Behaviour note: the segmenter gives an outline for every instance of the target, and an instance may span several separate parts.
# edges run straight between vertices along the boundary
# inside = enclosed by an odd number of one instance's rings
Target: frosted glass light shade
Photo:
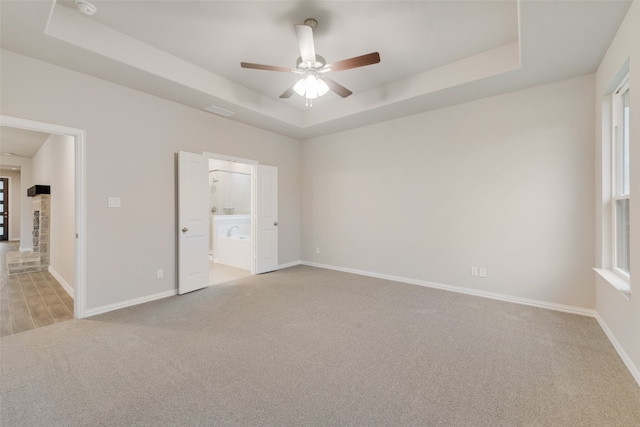
[[[309,75],[305,80],[306,86],[306,90],[305,97],[309,99],[314,99],[318,97],[318,88],[317,79],[314,75]]]
[[[306,89],[306,84],[304,79],[301,79],[294,85],[293,89],[298,95],[303,96],[304,96]]]
[[[329,87],[324,81],[313,74],[309,74],[304,78],[297,81],[293,88],[293,89],[298,95],[303,96],[308,100],[317,98],[324,95],[329,91]]]
[[[329,90],[329,88],[327,84],[322,79],[318,78],[317,80],[318,96],[322,96],[328,92]]]

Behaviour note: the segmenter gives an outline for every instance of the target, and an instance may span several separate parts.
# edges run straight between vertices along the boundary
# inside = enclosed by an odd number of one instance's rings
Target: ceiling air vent
[[[204,110],[224,117],[228,117],[234,115],[235,113],[218,106],[214,105],[211,105],[206,107],[205,106]]]

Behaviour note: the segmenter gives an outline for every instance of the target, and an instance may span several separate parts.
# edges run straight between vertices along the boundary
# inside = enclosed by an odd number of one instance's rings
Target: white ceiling
[[[17,167],[11,161],[12,156],[31,158],[35,155],[42,145],[51,134],[40,132],[10,127],[4,126],[0,126],[0,153],[3,157],[0,163],[0,169],[8,167],[11,168]],[[6,155],[6,153],[11,153],[11,155]]]
[[[236,112],[230,118],[299,139],[303,139],[558,80],[594,72],[629,6],[631,1],[600,0],[592,1],[517,0],[425,1],[134,1],[92,0],[99,11],[91,17],[80,14],[73,1],[0,1],[1,47],[200,109],[212,104]],[[277,97],[295,82],[295,74],[239,68],[242,61],[293,68],[299,54],[293,26],[311,17],[320,23],[314,34],[316,52],[332,62],[376,51],[382,56],[380,64],[334,73],[329,76],[355,93],[345,100],[332,93],[314,102],[313,108],[305,107],[304,99],[296,95],[284,100]]]

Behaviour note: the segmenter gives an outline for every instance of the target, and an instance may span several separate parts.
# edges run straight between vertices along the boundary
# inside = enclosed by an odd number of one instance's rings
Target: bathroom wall
[[[251,215],[251,180],[252,166],[248,164],[215,159],[209,159],[209,199],[210,221],[210,231],[209,250],[212,257],[216,251],[216,238],[219,234],[214,221],[214,217],[229,215],[224,209],[233,208],[233,215]],[[250,234],[250,226],[245,234]]]
[[[247,215],[251,213],[251,174],[240,172],[230,172],[223,170],[217,169],[209,172],[210,184],[210,210],[213,214],[213,207],[216,215]]]

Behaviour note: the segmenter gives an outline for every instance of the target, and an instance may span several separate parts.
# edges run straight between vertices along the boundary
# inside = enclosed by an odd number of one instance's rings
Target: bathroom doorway
[[[244,277],[252,274],[252,204],[252,189],[253,165],[243,162],[209,158],[209,180],[208,184],[209,192],[209,282],[211,286]]]
[[[278,269],[278,168],[274,166],[262,165],[254,161],[208,153],[199,154],[181,151],[177,155],[177,180],[178,210],[177,214],[178,258],[178,294],[182,295],[211,285],[210,270],[214,273],[215,283],[235,279],[226,275],[216,279],[215,274],[224,268],[217,268],[215,259],[223,255],[223,251],[216,251],[216,242],[210,249],[209,242],[213,235],[220,243],[221,238],[236,238],[234,242],[225,242],[231,244],[248,244],[250,251],[250,270],[243,269],[242,275],[267,273]],[[215,216],[221,211],[223,217],[235,217],[237,207],[228,204],[237,202],[232,198],[220,199],[213,196],[220,190],[216,184],[215,190],[210,186],[220,182],[214,182],[215,176],[209,177],[209,170],[213,173],[223,170],[233,172],[247,172],[237,169],[240,165],[233,164],[242,164],[250,166],[250,194],[249,227],[238,218],[216,218],[216,227],[212,226]],[[217,164],[208,164],[211,159],[231,163]],[[239,222],[219,224],[219,221],[228,219]],[[224,204],[214,206],[209,204],[211,199]],[[244,232],[250,230],[250,239]],[[243,261],[247,258],[237,257]]]

